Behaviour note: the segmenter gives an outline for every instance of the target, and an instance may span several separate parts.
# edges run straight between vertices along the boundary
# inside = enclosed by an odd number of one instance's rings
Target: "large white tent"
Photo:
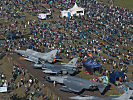
[[[62,18],[63,17],[70,17],[70,12],[68,10],[65,10],[61,11]]]
[[[71,7],[70,9],[61,11],[61,14],[63,18],[64,16],[67,17],[75,15],[77,16],[82,15],[80,16],[84,15],[84,8],[78,7],[76,3],[75,4],[72,9]]]
[[[67,10],[70,11],[72,17],[75,13],[76,16],[83,15],[84,15],[84,8],[78,7],[76,3],[74,4],[76,5],[72,6],[74,7]]]

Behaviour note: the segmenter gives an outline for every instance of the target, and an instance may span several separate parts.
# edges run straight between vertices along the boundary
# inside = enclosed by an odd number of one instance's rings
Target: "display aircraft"
[[[53,82],[53,81],[58,83],[63,84],[67,87],[65,88],[60,88],[60,90],[67,92],[72,92],[79,93],[83,91],[81,90],[88,89],[94,89],[98,88],[101,94],[102,93],[103,93],[106,86],[107,85],[105,85],[102,83],[89,80],[73,76],[64,75],[62,76],[47,76],[45,77],[47,81]]]
[[[43,53],[35,51],[31,49],[23,50],[19,50],[15,49],[14,51],[24,57],[23,59],[36,63],[36,64],[40,62],[41,61],[52,63],[55,62],[56,58],[55,60],[56,56],[56,55],[58,51],[57,49],[51,51],[47,53]]]

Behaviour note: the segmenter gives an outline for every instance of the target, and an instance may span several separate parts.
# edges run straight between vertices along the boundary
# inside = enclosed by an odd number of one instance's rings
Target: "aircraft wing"
[[[83,87],[77,84],[75,84],[75,82],[70,81],[66,80],[68,81],[64,81],[64,85],[66,86],[69,91],[77,92],[81,92],[83,88]]]
[[[36,63],[38,63],[38,58],[32,57],[34,56],[30,56],[26,58],[23,59]]]
[[[48,73],[51,74],[49,73],[53,74],[51,73],[55,74],[60,72],[61,70],[53,68],[51,68],[43,70],[44,73]]]

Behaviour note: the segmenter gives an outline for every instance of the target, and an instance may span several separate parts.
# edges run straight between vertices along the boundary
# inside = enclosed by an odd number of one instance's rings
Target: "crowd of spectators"
[[[0,18],[4,18],[10,22],[9,24],[2,24],[0,27],[4,32],[0,32],[3,36],[11,34],[18,34],[23,37],[17,38],[13,35],[9,37],[5,41],[1,41],[3,47],[8,51],[13,51],[14,48],[23,49],[29,48],[39,52],[47,52],[56,49],[60,50],[60,57],[67,58],[80,57],[79,61],[82,63],[83,59],[90,58],[103,65],[103,73],[113,72],[114,70],[118,70],[126,74],[128,71],[128,65],[129,67],[133,56],[132,55],[133,51],[132,47],[133,41],[133,26],[132,28],[133,20],[133,12],[125,8],[122,8],[118,6],[108,5],[102,2],[94,0],[77,0],[78,6],[84,7],[86,12],[84,16],[73,16],[69,18],[61,18],[59,10],[67,9],[71,8],[74,4],[76,0],[72,0],[65,2],[65,0],[52,0],[52,4],[49,4],[49,0],[11,0],[13,1],[7,0],[1,0],[0,2],[1,6],[0,11]],[[53,16],[49,21],[44,21],[37,19],[37,15],[42,11],[46,10],[46,7],[50,8]],[[14,65],[13,72],[12,74],[14,79],[21,73],[25,74],[22,67],[21,69]],[[28,83],[25,87],[31,86],[33,82],[33,78],[30,78]],[[25,84],[23,82],[18,82],[18,86]],[[108,70],[108,66],[112,66],[110,70]],[[32,18],[27,18],[27,16],[32,16]]]

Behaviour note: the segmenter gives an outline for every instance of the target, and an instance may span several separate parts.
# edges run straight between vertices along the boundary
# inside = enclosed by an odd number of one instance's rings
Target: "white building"
[[[80,16],[84,15],[84,8],[78,7],[76,3],[75,4],[72,9],[71,7],[70,9],[61,11],[61,13],[62,17],[66,16],[64,17],[69,17],[75,15],[77,16],[82,15]]]

